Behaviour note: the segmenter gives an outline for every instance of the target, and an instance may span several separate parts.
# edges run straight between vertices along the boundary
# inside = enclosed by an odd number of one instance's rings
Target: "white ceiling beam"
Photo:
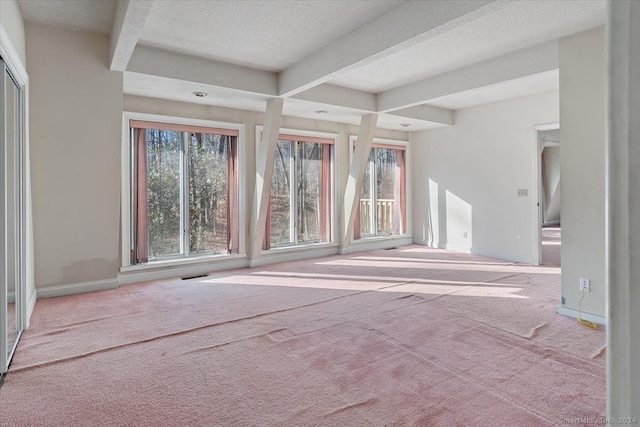
[[[262,137],[256,151],[256,178],[250,227],[250,245],[248,250],[251,266],[257,261],[261,254],[265,234],[269,199],[270,195],[274,160],[282,118],[283,98],[273,98],[268,100],[265,115],[264,127]]]
[[[518,51],[435,76],[386,91],[377,95],[378,112],[387,113],[421,104],[433,99],[465,91],[520,78],[543,72],[559,69],[558,42],[554,41]]]
[[[416,105],[416,106],[394,111],[387,114],[403,117],[447,125],[454,125],[454,111],[449,109],[428,105]]]
[[[279,96],[289,97],[328,81],[338,74],[346,72],[388,56],[415,44],[437,36],[474,20],[486,14],[505,6],[509,2],[483,0],[479,1],[451,0],[447,1],[415,1],[407,2],[308,56],[279,74]]]
[[[375,94],[350,88],[325,83],[302,92],[295,95],[292,98],[324,104],[356,109],[368,112],[375,112],[376,108],[376,98]]]
[[[222,62],[145,46],[138,46],[134,51],[126,71],[205,84],[230,89],[272,96],[277,96],[277,77],[275,73]]]
[[[357,143],[351,161],[349,174],[343,195],[342,211],[340,217],[341,234],[340,237],[340,252],[344,254],[349,247],[354,230],[355,219],[360,198],[361,189],[377,122],[378,115],[374,113],[362,116],[358,134]]]
[[[376,98],[375,94],[350,88],[325,83],[293,96],[292,98],[318,103],[328,106],[335,106],[355,109],[367,113],[377,113]],[[448,125],[453,125],[454,115],[453,110],[427,105],[421,105],[405,109],[394,111],[391,115]]]
[[[125,71],[131,57],[138,41],[143,32],[145,23],[148,17],[154,0],[119,0],[117,4],[111,35],[110,44],[110,69],[116,71]]]

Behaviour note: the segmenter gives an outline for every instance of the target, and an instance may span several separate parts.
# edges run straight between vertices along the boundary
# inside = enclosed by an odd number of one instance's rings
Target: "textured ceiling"
[[[469,22],[464,25],[393,54],[381,61],[362,67],[333,79],[332,83],[366,91],[378,93],[392,88],[446,72],[507,53],[552,40],[604,24],[606,3],[597,1],[529,1],[519,0],[510,2],[507,6]]]
[[[558,38],[605,24],[606,0],[512,0],[381,1],[359,0],[258,0],[247,1],[147,0],[17,0],[25,20],[100,33],[111,38],[111,69],[124,72],[124,92],[130,94],[263,112],[268,98],[279,96],[285,98],[284,115],[357,124],[363,114],[379,112],[378,126],[398,130],[417,130],[452,125],[455,110],[532,94],[558,90]],[[205,98],[194,98],[193,91],[205,91],[211,95]],[[320,117],[315,110],[328,110]]]
[[[154,3],[139,43],[258,68],[280,71],[318,49],[336,40],[360,26],[398,6],[404,1],[372,1],[368,0],[356,1],[327,0],[319,1],[290,0],[248,1],[182,1],[177,9],[174,2],[162,1]],[[198,19],[204,15],[208,19]]]
[[[439,98],[435,98],[429,101],[430,105],[456,110],[525,96],[540,93],[555,91],[559,90],[559,74],[558,70],[550,71],[532,75],[519,79],[511,80],[491,85],[457,93]]]
[[[18,3],[25,20],[30,20],[68,28],[85,30],[102,34],[109,35],[111,31],[116,7],[116,0],[18,0]]]

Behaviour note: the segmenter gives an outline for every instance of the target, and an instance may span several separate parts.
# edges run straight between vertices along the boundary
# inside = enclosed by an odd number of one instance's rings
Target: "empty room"
[[[638,335],[640,296],[640,180],[640,1],[273,0],[237,1],[103,0],[0,0],[0,124],[3,205],[0,214],[0,426],[461,426],[635,425],[640,420],[640,341]]]

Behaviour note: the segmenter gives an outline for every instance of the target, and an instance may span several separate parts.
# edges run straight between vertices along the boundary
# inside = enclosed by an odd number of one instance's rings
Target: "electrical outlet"
[[[468,238],[468,232],[464,232],[463,234],[463,238],[466,239]]]
[[[590,290],[590,279],[584,278],[580,278],[580,288],[581,292],[583,289],[585,292],[589,292]]]
[[[528,197],[528,189],[517,189],[517,196],[520,197]]]

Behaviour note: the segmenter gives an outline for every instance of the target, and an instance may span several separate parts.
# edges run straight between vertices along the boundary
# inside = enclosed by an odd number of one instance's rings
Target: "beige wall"
[[[23,154],[25,158],[25,178],[23,183],[25,195],[25,208],[26,234],[25,238],[26,266],[26,292],[27,310],[25,327],[29,325],[30,318],[36,296],[34,279],[33,232],[31,198],[29,132],[26,128],[23,143]],[[15,53],[20,64],[13,64],[15,68],[19,66],[26,70],[25,36],[24,22],[16,0],[0,0],[0,20],[3,28],[7,34],[7,39],[2,40],[3,48],[8,48],[8,43]],[[23,113],[26,126],[29,122],[29,110],[28,103]],[[26,97],[28,94],[28,82],[23,88]],[[13,69],[13,72],[20,74],[20,70]],[[28,76],[21,76],[26,80]]]
[[[122,100],[122,73],[108,71],[106,63],[109,53],[109,41],[107,37],[81,32],[60,29],[28,22],[26,26],[27,68],[30,77],[32,194],[33,200],[35,260],[35,281],[38,289],[55,286],[111,279],[115,280],[118,271],[119,229],[119,185]]]
[[[16,0],[0,0],[0,21],[8,36],[19,58],[23,65],[26,65],[25,42],[25,32],[23,19]]]
[[[562,234],[562,294],[565,299],[564,307],[573,310],[577,310],[580,297],[579,278],[591,278],[591,291],[583,300],[582,311],[604,317],[606,304],[605,297],[605,77],[605,33],[603,27],[563,38],[560,42],[560,133],[561,148]]]
[[[35,278],[38,289],[106,281],[116,283],[120,265],[120,160],[122,132],[122,111],[129,111],[245,124],[246,207],[250,210],[253,193],[255,158],[254,154],[255,126],[262,124],[264,114],[253,112],[133,96],[123,96],[122,74],[109,71],[106,62],[109,51],[109,38],[89,33],[66,30],[29,22],[26,26],[27,61],[31,84],[31,123],[35,258]],[[281,127],[288,128],[337,133],[342,141],[337,150],[340,161],[336,173],[339,189],[343,187],[348,173],[348,135],[357,134],[358,126],[285,117]],[[406,132],[378,130],[377,137],[408,140]],[[247,211],[245,229],[248,234],[250,216]]]

